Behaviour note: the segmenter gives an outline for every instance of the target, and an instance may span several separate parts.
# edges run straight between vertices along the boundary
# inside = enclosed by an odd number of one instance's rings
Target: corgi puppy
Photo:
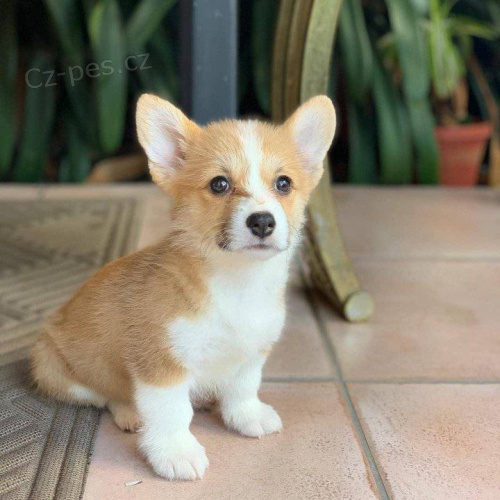
[[[226,120],[200,127],[170,103],[152,95],[142,95],[137,105],[137,126],[139,141],[146,152],[153,181],[172,199],[171,226],[167,237],[157,244],[108,264],[94,275],[48,321],[31,354],[32,377],[45,394],[67,402],[108,408],[118,428],[134,432],[140,428],[139,447],[157,474],[168,479],[189,480],[203,477],[208,465],[205,449],[190,431],[194,405],[217,399],[225,426],[245,436],[258,437],[280,431],[283,425],[277,412],[258,398],[262,369],[271,348],[278,341],[285,319],[285,290],[291,257],[298,243],[308,198],[322,175],[324,159],[334,136],[336,118],[332,102],[325,96],[314,97],[300,107],[285,123],[279,126],[255,121]]]

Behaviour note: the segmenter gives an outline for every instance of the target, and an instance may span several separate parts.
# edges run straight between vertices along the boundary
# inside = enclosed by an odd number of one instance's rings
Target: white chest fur
[[[236,263],[227,267],[216,267],[209,281],[209,306],[203,314],[195,319],[179,318],[169,325],[168,330],[169,341],[174,353],[182,362],[196,379],[211,383],[229,375],[234,371],[247,359],[268,348],[278,340],[284,323],[285,313],[283,294],[288,272],[288,251],[271,259],[243,266]]]

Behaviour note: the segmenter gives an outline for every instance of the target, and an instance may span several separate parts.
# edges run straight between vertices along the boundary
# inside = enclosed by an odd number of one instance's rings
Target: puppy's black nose
[[[276,225],[275,219],[271,213],[267,212],[257,212],[252,214],[248,217],[246,222],[247,226],[251,231],[255,235],[262,239],[272,234]]]

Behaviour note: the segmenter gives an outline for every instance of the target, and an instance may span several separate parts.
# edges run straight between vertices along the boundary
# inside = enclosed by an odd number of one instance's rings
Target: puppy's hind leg
[[[131,432],[137,432],[142,426],[142,422],[136,408],[132,404],[119,401],[109,401],[107,405],[110,412],[112,414],[113,420],[118,427],[124,431]]]
[[[92,405],[101,408],[105,406],[107,401],[104,397],[92,390],[73,380],[65,363],[56,350],[48,334],[44,332],[37,341],[31,353],[31,367],[32,377],[37,387],[45,394],[56,399],[70,403],[84,405]]]

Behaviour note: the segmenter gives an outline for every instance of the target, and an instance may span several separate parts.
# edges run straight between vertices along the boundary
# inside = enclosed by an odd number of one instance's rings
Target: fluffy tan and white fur
[[[305,102],[284,124],[278,126],[254,121],[226,120],[200,128],[171,104],[152,95],[143,95],[138,102],[137,125],[139,140],[148,157],[152,178],[172,199],[172,222],[168,236],[157,244],[108,264],[93,276],[50,318],[32,353],[32,371],[35,382],[44,393],[64,401],[108,408],[119,428],[132,431],[140,429],[140,448],[157,474],[169,479],[201,479],[208,465],[205,449],[190,431],[193,404],[216,398],[225,425],[246,436],[259,437],[282,430],[282,423],[276,411],[258,398],[262,367],[273,345],[279,339],[285,317],[284,295],[290,261],[299,239],[308,197],[322,175],[323,162],[335,131],[335,112],[330,100],[322,95]]]

